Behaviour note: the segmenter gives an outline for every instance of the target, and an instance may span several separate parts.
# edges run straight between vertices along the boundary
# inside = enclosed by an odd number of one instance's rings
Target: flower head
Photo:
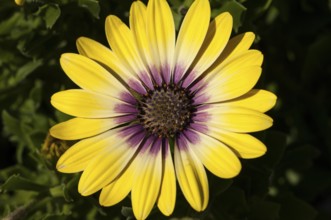
[[[254,33],[244,33],[229,40],[232,28],[232,16],[228,13],[222,13],[210,23],[210,6],[208,0],[196,0],[189,9],[182,23],[177,39],[171,9],[165,0],[149,0],[147,7],[140,1],[133,2],[130,13],[130,28],[115,16],[111,15],[106,18],[106,34],[110,49],[90,39],[82,37],[77,40],[78,54],[67,53],[62,55],[60,62],[64,72],[81,88],[58,92],[52,96],[51,102],[54,107],[65,113],[76,117],[51,128],[51,134],[55,137],[66,140],[81,140],[65,152],[58,161],[57,168],[60,172],[71,173],[83,171],[79,183],[78,189],[81,194],[86,196],[101,190],[100,205],[110,206],[122,201],[131,191],[132,207],[137,219],[146,219],[155,203],[163,214],[170,215],[174,209],[176,197],[176,178],[186,199],[195,210],[200,211],[204,210],[208,204],[209,192],[208,182],[205,168],[215,175],[222,178],[232,178],[240,172],[241,166],[239,158],[254,158],[263,155],[266,150],[265,144],[247,133],[266,129],[272,125],[272,119],[263,113],[274,106],[276,99],[275,95],[265,90],[252,89],[260,76],[263,57],[260,51],[249,49],[254,39]]]

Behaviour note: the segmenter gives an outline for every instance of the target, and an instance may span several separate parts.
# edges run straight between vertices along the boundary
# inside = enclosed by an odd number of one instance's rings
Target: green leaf
[[[20,128],[20,124],[18,120],[10,115],[7,111],[3,111],[2,114],[2,118],[4,126],[4,131],[8,134],[13,134],[19,138],[23,138],[23,134],[21,129]]]
[[[247,13],[247,17],[255,19],[256,18],[262,15],[270,6],[272,2],[272,0],[255,0],[253,1],[249,1],[245,2],[245,6],[249,9]]]
[[[60,185],[53,187],[49,189],[50,193],[52,197],[64,197],[64,193],[65,185]]]
[[[46,27],[51,29],[56,22],[60,16],[61,15],[61,11],[58,5],[56,4],[52,4],[48,5],[48,6],[44,16],[44,19],[46,23]]]
[[[258,133],[265,136],[259,138],[267,147],[267,153],[263,156],[259,158],[252,160],[246,160],[242,161],[243,169],[241,173],[242,174],[238,176],[238,180],[246,190],[248,190],[252,193],[262,196],[266,196],[268,194],[271,177],[277,165],[282,158],[286,147],[286,135],[280,132],[274,131],[270,131],[266,132]]]
[[[34,182],[28,179],[22,177],[16,174],[7,179],[7,180],[4,184],[0,186],[0,191],[9,190],[23,190],[34,191],[39,192],[47,189],[47,187]]]
[[[66,201],[71,202],[77,197],[80,197],[80,195],[77,191],[77,187],[79,180],[80,176],[78,175],[76,175],[68,181],[63,189],[63,194]]]
[[[287,145],[286,144],[287,135],[283,133],[278,131],[269,131],[265,133],[266,135],[264,139],[265,140],[262,140],[267,147],[267,153],[262,157],[255,160],[259,165],[265,167],[269,169],[273,169],[279,162],[283,156],[285,150]]]
[[[54,213],[50,214],[46,214],[45,217],[42,218],[42,220],[62,220],[67,219],[66,217],[71,215],[73,213]]]
[[[291,146],[287,152],[285,159],[287,159],[283,162],[283,166],[289,167],[298,171],[302,171],[303,172],[308,169],[313,165],[314,159],[316,159],[319,154],[318,148],[314,146],[308,145],[303,145],[301,146]]]
[[[243,190],[237,187],[233,186],[220,195],[217,199],[218,204],[220,204],[219,206],[215,204],[215,205],[212,206],[217,209],[212,211],[214,212],[212,213],[217,213],[228,217],[225,219],[242,219],[242,216],[245,216],[248,211],[248,206],[245,193]]]
[[[36,13],[37,16],[41,16],[45,22],[46,27],[51,29],[61,15],[61,11],[58,5],[56,4],[46,4],[42,6],[41,6]]]
[[[22,15],[19,13],[14,13],[10,18],[0,23],[0,36],[2,35],[6,35],[10,33],[15,27],[19,21],[21,18],[22,20]]]
[[[26,219],[26,217],[28,210],[26,206],[22,206],[15,208],[15,210],[14,210],[7,215],[7,216],[1,219],[5,220],[9,220],[22,219]]]
[[[121,210],[122,215],[125,217],[126,217],[127,220],[135,219],[132,208],[130,207],[123,206]]]
[[[41,59],[37,60],[34,60],[26,63],[26,64],[19,68],[15,76],[16,77],[11,78],[11,81],[9,82],[11,86],[16,85],[25,79],[28,75],[32,73],[39,67],[43,64],[43,63]]]
[[[32,131],[31,127],[26,124],[22,121],[15,118],[5,111],[3,111],[2,114],[2,118],[4,126],[4,130],[6,135],[10,136],[11,141],[16,142],[18,143],[16,153],[16,158],[20,164],[22,162],[23,150],[23,149],[26,145],[30,150],[34,152],[36,148],[36,146],[33,142],[30,135],[31,135]]]
[[[208,175],[208,177],[210,184],[210,191],[214,192],[213,193],[211,196],[212,198],[217,196],[221,194],[225,191],[232,185],[233,181],[232,179],[222,179],[217,177],[213,175]]]
[[[261,220],[278,220],[279,218],[279,214],[281,206],[280,204],[274,202],[263,200],[262,199],[258,197],[253,197],[249,202],[250,205],[251,203],[250,210],[250,211],[248,219]]]
[[[225,2],[222,7],[218,10],[213,10],[212,12],[212,16],[215,16],[223,12],[229,12],[233,17],[233,29],[237,32],[242,23],[245,13],[247,9],[243,5],[236,1],[232,0]]]
[[[317,211],[310,205],[304,201],[297,198],[291,194],[288,194],[282,198],[281,199],[282,204],[280,212],[280,219],[285,220],[301,219],[308,220],[313,220],[315,219],[317,215]]]
[[[31,173],[31,171],[27,168],[21,165],[18,164],[16,165],[2,169],[0,171],[0,180],[3,181],[6,179],[7,179],[14,174],[20,173],[21,174],[25,176],[29,176]]]
[[[78,3],[79,6],[87,9],[95,18],[99,19],[100,8],[99,1],[97,0],[79,0]]]
[[[318,200],[320,196],[325,194],[331,187],[331,176],[329,170],[325,169],[326,170],[321,170],[317,167],[313,167],[306,171],[301,177],[301,181],[299,185],[297,187],[297,191],[300,192],[300,197],[305,199],[307,201],[313,201],[317,199]]]

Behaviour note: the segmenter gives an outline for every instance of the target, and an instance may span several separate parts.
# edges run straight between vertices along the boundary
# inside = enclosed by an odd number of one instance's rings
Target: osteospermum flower
[[[65,152],[58,161],[57,168],[60,172],[69,173],[83,172],[79,181],[78,190],[84,196],[90,195],[100,190],[100,205],[110,206],[122,201],[131,191],[131,198],[134,215],[139,219],[145,219],[156,203],[163,215],[170,215],[174,209],[176,197],[176,178],[186,199],[195,210],[200,211],[204,210],[208,204],[209,192],[208,182],[205,168],[218,177],[229,178],[236,176],[242,167],[238,158],[254,158],[263,155],[266,151],[265,145],[257,139],[246,133],[264,130],[272,125],[272,119],[263,113],[274,106],[276,99],[275,95],[265,90],[252,89],[260,77],[263,57],[260,51],[249,49],[254,39],[254,33],[244,33],[229,40],[232,28],[232,16],[228,13],[222,13],[210,23],[210,6],[208,0],[196,0],[189,9],[182,23],[177,39],[171,10],[165,0],[149,0],[147,7],[140,1],[133,2],[130,13],[130,27],[126,26],[120,19],[112,15],[106,18],[106,36],[111,49],[83,36],[76,41],[79,54],[68,53],[62,55],[60,62],[63,69],[72,81],[81,88],[58,92],[52,96],[51,102],[54,107],[75,118],[52,127],[51,134],[57,138],[67,140],[80,140]]]

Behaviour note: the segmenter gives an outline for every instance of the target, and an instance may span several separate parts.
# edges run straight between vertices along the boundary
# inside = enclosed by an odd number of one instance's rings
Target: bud
[[[18,6],[22,6],[24,4],[25,0],[15,0],[15,2]]]
[[[55,138],[48,133],[44,143],[42,146],[41,153],[46,160],[50,163],[52,164],[56,162],[61,155],[70,147],[70,145],[68,141],[62,140]]]

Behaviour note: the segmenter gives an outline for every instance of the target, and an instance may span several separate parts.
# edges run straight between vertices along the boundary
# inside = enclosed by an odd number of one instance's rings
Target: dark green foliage
[[[313,1],[305,0],[211,0],[213,17],[224,11],[228,11],[234,16],[234,34],[249,31],[256,32],[257,38],[254,47],[262,51],[265,56],[263,75],[257,87],[273,91],[278,97],[278,102],[275,108],[268,113],[274,118],[274,126],[267,131],[256,134],[268,147],[268,153],[260,159],[242,160],[243,170],[239,176],[231,180],[220,179],[210,174],[210,203],[205,212],[197,213],[190,208],[179,189],[173,218],[224,220],[294,220],[324,220],[331,219],[331,120],[330,116],[331,50],[331,8],[330,1],[324,0]],[[76,52],[75,41],[80,36],[90,37],[106,45],[104,30],[104,19],[109,14],[115,14],[127,22],[131,0],[54,0],[50,1],[34,0],[26,0],[22,7],[15,5],[14,0],[2,0],[0,10],[0,109],[1,113],[0,130],[0,215],[9,219],[62,219],[133,219],[130,198],[113,207],[101,207],[98,203],[98,195],[83,197],[78,194],[77,187],[80,174],[70,175],[58,173],[54,168],[58,154],[68,148],[72,143],[54,139],[48,137],[48,129],[57,122],[65,120],[69,117],[53,109],[49,101],[52,94],[62,89],[76,87],[65,75],[59,65],[59,57],[66,52]],[[168,0],[172,7],[177,29],[188,7],[193,0]],[[167,219],[155,208],[150,215],[150,219]]]

